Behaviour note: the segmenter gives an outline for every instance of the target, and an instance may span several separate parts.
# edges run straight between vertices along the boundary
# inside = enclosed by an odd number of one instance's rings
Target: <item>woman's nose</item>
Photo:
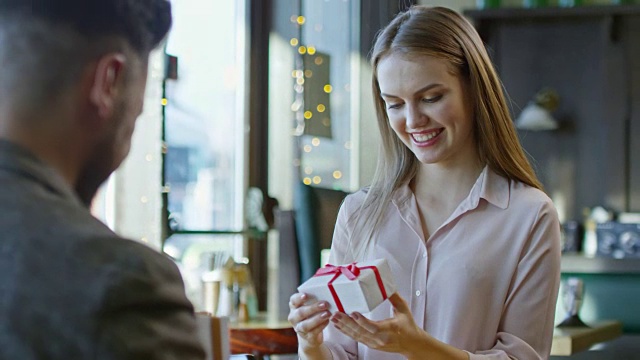
[[[426,114],[424,114],[418,106],[407,106],[406,120],[406,124],[408,128],[418,128],[425,125],[428,121],[428,118]]]

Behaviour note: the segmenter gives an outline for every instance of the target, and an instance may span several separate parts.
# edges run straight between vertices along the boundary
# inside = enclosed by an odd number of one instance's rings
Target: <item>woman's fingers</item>
[[[354,312],[349,316],[343,313],[336,313],[331,319],[337,329],[346,335],[359,342],[373,349],[390,352],[401,352],[406,351],[407,343],[419,339],[424,331],[418,328],[415,324],[408,307],[406,301],[396,294],[390,298],[394,311],[394,316],[390,318],[378,321],[373,321],[366,318],[360,313]]]
[[[334,322],[344,328],[352,329],[358,333],[363,332],[367,332],[373,335],[377,334],[380,328],[378,324],[366,318],[360,313],[354,312],[349,316],[343,313],[336,313],[332,319]]]
[[[311,316],[299,322],[297,322],[293,329],[299,334],[315,333],[324,329],[328,324],[331,314],[327,311],[322,311]]]
[[[319,302],[311,301],[309,297],[305,294],[298,293],[291,296],[289,301],[290,311],[288,319],[296,333],[301,337],[310,341],[315,339],[319,339],[319,335],[328,324],[331,314],[328,310],[328,303],[323,301]]]
[[[389,298],[389,300],[392,305],[394,309],[394,312],[399,313],[407,314],[411,314],[411,311],[407,303],[398,293],[393,293]]]
[[[289,304],[290,310],[297,308],[303,305],[304,305],[305,302],[309,300],[308,295],[307,295],[303,293],[294,293],[290,298]]]
[[[379,327],[377,324],[366,318],[361,314],[356,312],[355,312],[351,314],[350,318],[354,320],[356,323],[367,331],[373,334],[377,334]]]
[[[373,348],[378,348],[380,339],[378,339],[377,328],[372,327],[373,323],[367,323],[368,328],[363,327],[360,322],[356,321],[353,317],[342,313],[337,313],[331,319],[338,330],[355,340],[362,343],[367,346]],[[363,318],[361,314],[358,318]]]
[[[321,312],[327,312],[328,306],[327,302],[318,302],[308,305],[303,305],[296,308],[292,308],[289,314],[288,320],[294,327],[296,324]]]

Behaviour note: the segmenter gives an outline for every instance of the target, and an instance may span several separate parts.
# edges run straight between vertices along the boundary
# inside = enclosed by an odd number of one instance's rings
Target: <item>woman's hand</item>
[[[290,309],[288,320],[297,334],[299,347],[304,352],[312,351],[323,345],[323,336],[322,331],[329,323],[331,314],[328,310],[329,303],[323,301],[319,302],[310,302],[307,294],[296,293],[290,297],[289,305]]]
[[[415,359],[423,359],[427,356],[432,360],[469,360],[468,353],[437,340],[416,325],[408,305],[396,292],[388,298],[393,306],[393,317],[382,321],[372,321],[357,313],[353,313],[349,316],[343,313],[336,313],[331,319],[337,329],[346,335],[370,348],[377,350],[402,354],[410,360]]]
[[[349,316],[343,313],[336,313],[331,319],[337,329],[346,335],[372,349],[389,352],[405,354],[428,336],[428,334],[417,326],[405,301],[396,293],[388,298],[393,306],[394,317],[380,321],[372,321],[357,313],[353,313]]]

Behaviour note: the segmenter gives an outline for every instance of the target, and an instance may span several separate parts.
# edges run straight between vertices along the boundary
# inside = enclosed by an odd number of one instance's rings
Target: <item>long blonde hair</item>
[[[414,178],[418,170],[419,162],[415,156],[394,133],[389,123],[384,102],[380,94],[377,72],[380,61],[391,54],[416,55],[427,55],[447,60],[469,87],[468,92],[473,101],[474,133],[478,154],[481,162],[488,165],[490,169],[508,179],[519,181],[535,188],[543,189],[523,151],[510,115],[500,81],[477,31],[467,20],[455,11],[442,7],[413,6],[405,12],[398,15],[378,34],[371,56],[373,74],[372,87],[381,139],[381,146],[374,178],[360,209],[354,218],[356,222],[349,247],[355,260],[363,256],[384,213],[390,203],[393,192]]]

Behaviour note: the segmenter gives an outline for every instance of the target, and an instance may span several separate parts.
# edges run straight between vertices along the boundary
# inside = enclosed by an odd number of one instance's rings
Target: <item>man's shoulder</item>
[[[119,236],[113,233],[107,233],[96,236],[87,236],[76,243],[74,247],[74,258],[82,259],[87,267],[120,275],[135,274],[139,276],[148,276],[152,279],[157,277],[159,281],[175,277],[177,273],[177,267],[170,257],[162,252],[152,248],[146,244]]]

